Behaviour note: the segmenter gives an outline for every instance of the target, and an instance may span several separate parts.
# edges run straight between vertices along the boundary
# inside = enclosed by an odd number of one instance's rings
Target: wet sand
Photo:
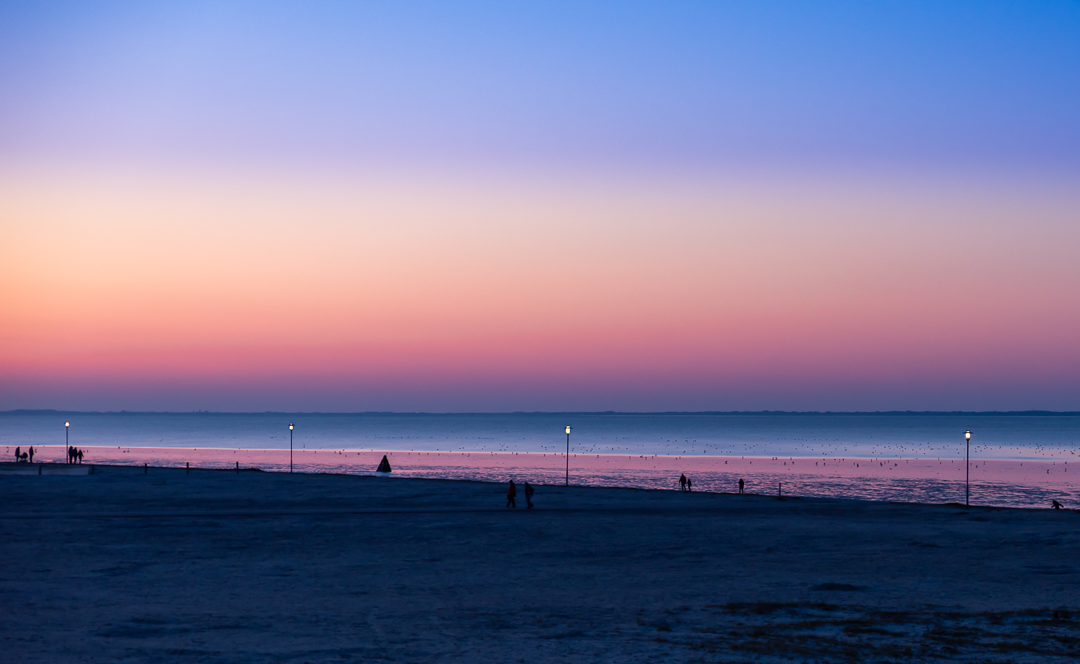
[[[169,469],[96,466],[94,475],[0,475],[0,554],[6,566],[0,587],[0,653],[10,662],[117,661],[339,662],[362,658],[409,662],[761,661],[917,661],[941,657],[956,661],[1044,662],[1073,660],[1080,652],[1080,512],[898,504],[605,488],[540,486],[534,510],[505,509],[505,485],[447,480]]]
[[[727,492],[735,490],[741,477],[754,492],[775,494],[782,483],[785,495],[932,503],[964,501],[965,467],[964,459],[838,458],[682,456],[571,453],[569,460],[571,482],[578,485],[659,489],[676,489],[678,476],[685,472],[699,491]],[[386,450],[296,450],[293,456],[296,471],[372,475],[385,453],[398,476],[425,478],[501,481],[513,477],[548,483],[561,483],[566,472],[566,457],[562,454],[499,452],[453,452]],[[1048,507],[1054,499],[1069,507],[1080,507],[1080,474],[1064,460],[975,459],[970,463],[971,503],[1007,507]],[[289,450],[273,449],[124,447],[84,447],[89,464],[209,468],[254,468],[278,472],[289,470]],[[39,447],[37,459],[55,462],[64,458],[64,447]],[[20,472],[37,472],[24,467]]]

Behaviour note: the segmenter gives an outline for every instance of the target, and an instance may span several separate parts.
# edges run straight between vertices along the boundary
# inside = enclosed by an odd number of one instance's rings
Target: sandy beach
[[[536,509],[505,509],[505,485],[465,481],[331,475],[95,466],[94,474],[0,475],[0,553],[6,566],[0,587],[0,638],[4,661],[337,662],[359,659],[412,662],[879,661],[1047,662],[1073,660],[1080,652],[1080,512],[899,504],[840,500],[586,487],[537,486]]]

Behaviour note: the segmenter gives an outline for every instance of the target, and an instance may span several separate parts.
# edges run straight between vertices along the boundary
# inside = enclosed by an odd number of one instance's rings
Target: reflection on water
[[[677,490],[679,474],[687,474],[697,491],[736,493],[739,478],[746,482],[746,492],[773,495],[840,498],[927,503],[964,502],[964,460],[946,459],[747,457],[694,457],[690,456],[571,454],[569,460],[571,485]],[[540,486],[564,483],[567,458],[562,454],[529,453],[337,450],[300,450],[292,455],[296,472],[372,475],[384,453],[394,469],[390,477],[418,477],[498,482],[527,480]],[[1045,508],[1055,499],[1069,507],[1080,507],[1080,471],[1061,461],[975,460],[970,467],[972,503],[977,505]],[[129,447],[86,447],[86,463],[205,468],[257,468],[265,471],[288,472],[289,450],[257,450]],[[37,460],[57,462],[63,457],[63,447],[39,447]]]

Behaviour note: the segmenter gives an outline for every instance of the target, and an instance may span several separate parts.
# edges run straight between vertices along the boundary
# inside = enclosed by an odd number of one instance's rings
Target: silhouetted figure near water
[[[83,451],[81,450],[77,450],[76,457],[77,455],[77,460],[79,464],[82,464],[83,460]]]
[[[70,464],[74,462],[74,448],[68,445],[67,451],[67,455],[68,459],[66,462]]]
[[[33,460],[35,452],[35,451],[32,445],[28,450],[29,458],[29,463],[33,463]]]
[[[744,480],[740,478],[738,484],[738,493],[743,495],[744,491]]]
[[[679,482],[680,482],[680,490],[682,491],[686,491],[687,481],[687,477],[683,474],[681,474]]]
[[[510,480],[509,486],[507,494],[508,501],[506,506],[516,508],[516,503],[515,499],[516,495],[516,487],[514,481]]]
[[[1063,506],[1056,500],[1052,500],[1052,509],[1062,509]]]
[[[535,491],[533,487],[526,481],[524,485],[524,494],[526,499],[527,505],[527,509],[533,508],[532,497]]]
[[[17,463],[20,462],[21,458],[21,447],[16,447],[15,454],[15,459]]]
[[[692,480],[688,479],[687,478],[686,485],[686,491],[688,492],[692,491]]]

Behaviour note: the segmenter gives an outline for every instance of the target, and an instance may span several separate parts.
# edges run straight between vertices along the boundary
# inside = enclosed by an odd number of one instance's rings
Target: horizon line
[[[441,412],[413,411],[353,411],[349,412],[321,411],[133,411],[126,410],[88,411],[52,409],[13,409],[0,411],[0,415],[25,414],[62,414],[99,415],[113,414],[132,415],[294,415],[319,416],[366,415],[395,416],[477,416],[520,415],[609,415],[632,416],[661,415],[928,415],[1068,416],[1080,416],[1080,411],[1024,410],[954,411],[918,411],[910,410],[868,411],[796,411],[774,410],[742,411],[526,411],[505,411],[483,412],[479,411]]]

